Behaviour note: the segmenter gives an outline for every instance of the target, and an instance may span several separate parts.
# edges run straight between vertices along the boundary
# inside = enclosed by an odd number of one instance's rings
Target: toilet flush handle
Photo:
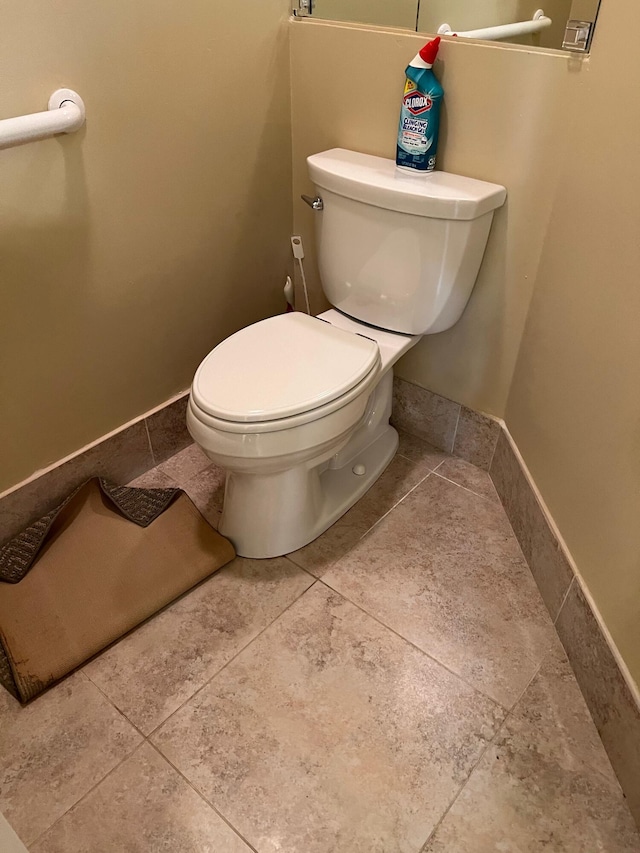
[[[322,211],[324,206],[322,198],[318,196],[313,197],[303,194],[302,193],[301,198],[315,211]]]

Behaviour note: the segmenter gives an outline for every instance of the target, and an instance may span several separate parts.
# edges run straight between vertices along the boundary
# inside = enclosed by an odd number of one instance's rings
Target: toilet
[[[210,459],[226,471],[225,497],[219,530],[232,541],[239,556],[267,558],[287,554],[311,542],[340,517],[372,486],[396,453],[399,438],[390,423],[394,363],[425,335],[447,330],[459,319],[468,301],[479,270],[495,210],[505,202],[506,190],[501,186],[439,171],[423,176],[402,173],[391,160],[335,148],[308,158],[309,173],[319,195],[313,200],[319,267],[323,289],[332,308],[316,317],[296,312],[275,316],[246,327],[220,343],[204,359],[194,377],[187,410],[188,431]]]

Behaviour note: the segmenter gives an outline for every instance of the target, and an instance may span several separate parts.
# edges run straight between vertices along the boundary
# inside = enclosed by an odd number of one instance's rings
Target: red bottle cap
[[[438,35],[436,38],[426,44],[419,52],[421,58],[426,64],[433,65],[437,55],[441,38]]]

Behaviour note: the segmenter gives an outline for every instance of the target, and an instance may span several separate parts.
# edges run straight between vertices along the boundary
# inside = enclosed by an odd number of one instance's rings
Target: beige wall
[[[425,338],[397,367],[398,375],[471,407],[499,416],[503,415],[566,143],[567,104],[589,75],[586,68],[566,55],[450,39],[443,42],[436,70],[446,90],[438,168],[506,185],[508,201],[496,214],[485,258],[471,300],[461,320],[449,331]],[[425,40],[422,36],[300,20],[291,23],[294,204],[294,222],[307,244],[309,277],[316,311],[324,305],[313,257],[313,213],[298,199],[300,193],[313,191],[306,172],[306,155],[336,146],[394,158],[395,142],[404,68]]]
[[[407,29],[416,30],[417,8],[417,0],[361,0],[314,0],[313,13],[314,17],[334,21],[355,21],[380,26],[409,28]]]
[[[290,256],[291,210],[289,78],[287,36],[288,0],[251,0],[241,6],[230,0],[196,0],[186,5],[167,0],[39,3],[34,0],[6,0],[2,13],[0,118],[44,109],[50,93],[62,84],[77,89],[87,103],[87,127],[75,136],[29,144],[0,152],[0,491],[159,403],[188,385],[199,361],[216,342],[239,327],[282,309],[282,287]]]
[[[590,61],[589,85],[578,93],[571,107],[575,117],[553,209],[543,248],[537,280],[507,407],[506,421],[563,535],[619,649],[636,680],[640,682],[640,162],[640,113],[637,108],[640,70],[632,58],[636,33],[640,27],[640,7],[636,0],[613,3],[603,2]]]

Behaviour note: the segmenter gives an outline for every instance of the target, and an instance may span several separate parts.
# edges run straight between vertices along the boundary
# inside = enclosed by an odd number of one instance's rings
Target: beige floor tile
[[[492,481],[489,473],[462,459],[455,457],[449,457],[437,468],[437,474],[463,487],[480,496],[500,504],[500,500]]]
[[[399,445],[397,453],[413,461],[421,462],[425,462],[432,470],[437,468],[444,460],[450,458],[448,453],[435,447],[424,440],[399,429]]]
[[[85,672],[119,709],[146,734],[159,725],[310,586],[314,579],[285,558],[257,561],[237,557],[233,562],[85,666]]]
[[[132,487],[153,489],[154,488],[175,488],[178,484],[174,481],[157,466],[151,469],[138,477],[127,485]]]
[[[181,487],[193,477],[211,465],[211,461],[196,443],[190,445],[168,459],[159,466],[159,469],[166,474]]]
[[[211,464],[186,481],[180,484],[208,522],[217,529],[223,505],[226,473],[216,466]]]
[[[0,809],[27,846],[51,825],[123,759],[129,755],[141,741],[141,737],[127,721],[113,708],[94,685],[82,673],[76,673],[23,708],[5,691],[0,689]]]
[[[413,488],[430,473],[432,467],[424,462],[415,462],[397,455],[380,478],[363,497],[341,518],[316,540],[289,555],[293,561],[319,577],[338,559],[342,556],[381,518]]]
[[[453,484],[434,474],[415,490],[324,576],[325,582],[506,707],[511,706],[521,694],[550,647],[555,634],[551,622],[507,520],[501,507]]]
[[[152,740],[260,853],[414,853],[418,851],[499,726],[504,711],[322,584],[316,584],[261,636],[152,736]]]
[[[69,812],[31,848],[31,853],[176,853],[246,853],[250,850],[216,813],[150,745],[145,744],[111,774],[80,803]]]
[[[639,853],[640,838],[563,651],[554,650],[487,751],[462,792],[425,849],[425,853],[491,853],[495,851],[573,853]]]

